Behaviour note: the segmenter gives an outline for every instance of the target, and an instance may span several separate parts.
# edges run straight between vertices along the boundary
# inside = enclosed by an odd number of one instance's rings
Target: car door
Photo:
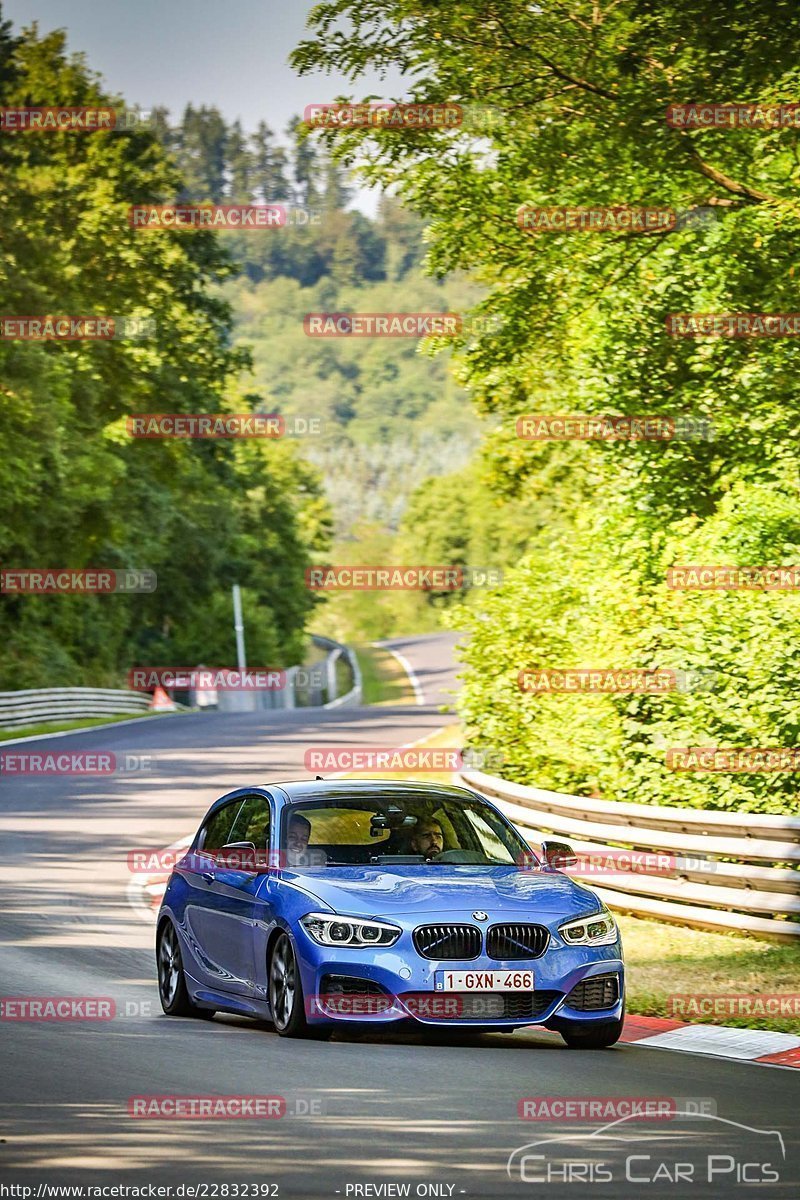
[[[231,857],[220,853],[226,845],[236,842],[251,842],[263,864],[269,841],[271,821],[270,804],[266,795],[255,794],[241,797],[212,816],[204,835],[200,840],[198,864],[200,877],[191,916],[192,931],[203,950],[203,959],[208,985],[215,990],[246,996],[253,995],[254,968],[253,931],[255,926],[256,892],[263,877],[253,870],[241,869],[227,861]]]
[[[212,956],[209,941],[210,912],[216,901],[212,891],[215,875],[215,853],[229,841],[229,835],[244,798],[240,794],[220,807],[206,820],[198,836],[195,850],[183,861],[181,873],[189,887],[184,908],[184,952],[189,972],[205,988],[218,989],[222,975],[219,965]]]

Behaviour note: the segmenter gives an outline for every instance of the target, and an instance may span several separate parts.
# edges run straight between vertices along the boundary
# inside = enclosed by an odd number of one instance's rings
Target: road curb
[[[775,1031],[681,1022],[663,1018],[633,1015],[626,1019],[621,1041],[653,1049],[677,1050],[681,1052],[729,1058],[741,1062],[752,1062],[764,1065],[800,1068],[800,1036]]]

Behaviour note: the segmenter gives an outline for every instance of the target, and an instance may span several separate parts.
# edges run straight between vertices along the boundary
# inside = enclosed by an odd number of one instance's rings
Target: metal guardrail
[[[634,858],[607,873],[580,874],[579,868],[568,872],[588,883],[609,907],[637,915],[657,917],[693,927],[749,933],[789,941],[800,938],[800,923],[784,919],[800,914],[800,870],[792,869],[792,864],[800,865],[800,817],[680,809],[666,806],[611,802],[591,797],[578,797],[513,783],[475,770],[460,775],[466,784],[493,799],[533,844],[543,833],[567,837],[581,859],[595,857],[619,850],[651,852],[644,864],[659,855],[658,871],[634,864]]]
[[[251,711],[257,708],[334,707],[360,704],[362,696],[362,679],[357,659],[351,647],[314,635],[311,642],[328,654],[306,667],[292,667],[287,670],[286,687],[279,691],[218,693],[217,701],[222,711]],[[125,714],[140,715],[149,710],[152,698],[148,692],[80,687],[19,690],[0,693],[0,728],[14,728],[50,722],[59,722]],[[346,693],[339,695],[340,680],[337,663],[345,662],[352,685]],[[189,693],[189,705],[204,707],[195,690]]]
[[[310,707],[328,708],[360,704],[362,689],[361,674],[355,654],[350,647],[319,635],[312,635],[311,640],[315,647],[327,653],[309,664],[287,667],[285,687],[272,691],[235,693],[219,691],[218,706],[221,711],[250,711],[268,709],[290,709]],[[346,692],[339,694],[341,667],[344,663],[350,686]]]
[[[323,707],[327,708],[358,705],[362,702],[362,677],[356,654],[351,647],[320,636],[315,635],[311,638],[315,645],[330,650],[325,661],[328,683],[328,699]],[[337,663],[340,659],[347,663],[352,681],[352,687],[339,697],[336,671]]]
[[[0,728],[12,728],[43,723],[126,714],[136,715],[148,710],[151,700],[150,694],[123,690],[77,687],[63,688],[30,689],[0,693]]]

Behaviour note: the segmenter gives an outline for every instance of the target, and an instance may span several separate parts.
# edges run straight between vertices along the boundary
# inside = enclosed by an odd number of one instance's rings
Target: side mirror
[[[269,864],[269,855],[267,850],[257,852],[254,843],[244,841],[226,844],[215,855],[216,866],[220,869],[235,870],[257,874],[265,873]]]
[[[578,858],[570,844],[564,842],[552,840],[544,840],[541,845],[544,862],[549,869],[556,870],[562,870],[577,866]]]

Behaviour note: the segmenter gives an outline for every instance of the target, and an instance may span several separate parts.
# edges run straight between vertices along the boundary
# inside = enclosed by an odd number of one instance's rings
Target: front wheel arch
[[[267,985],[271,1019],[278,1035],[284,1037],[327,1039],[330,1035],[331,1029],[325,1025],[309,1024],[305,1010],[305,1001],[296,942],[290,930],[279,926],[270,936],[267,947]],[[273,1001],[273,959],[277,949],[284,939],[287,944],[293,960],[293,995],[290,1009],[284,1019],[277,1018]]]

